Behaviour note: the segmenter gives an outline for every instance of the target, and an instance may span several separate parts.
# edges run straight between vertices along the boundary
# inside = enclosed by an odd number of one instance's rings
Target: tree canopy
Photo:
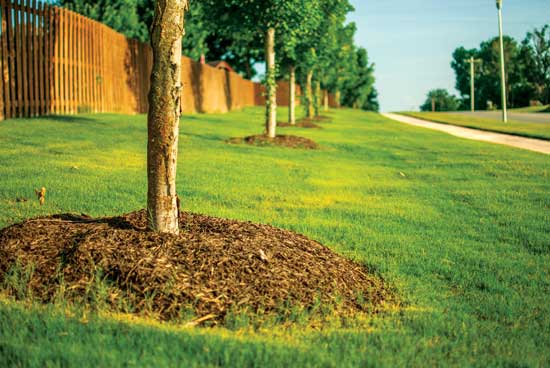
[[[456,111],[460,106],[460,101],[454,96],[450,94],[447,90],[443,89],[435,89],[430,91],[427,95],[426,101],[421,105],[420,110],[423,111],[432,111],[432,106],[434,109],[434,111]]]
[[[550,26],[546,26],[528,33],[525,39],[520,43],[508,36],[504,36],[504,49],[506,69],[507,96],[510,107],[520,107],[529,105],[533,101],[539,101],[545,104],[550,103]],[[451,66],[455,72],[456,80],[455,86],[462,98],[462,108],[469,106],[470,96],[470,69],[465,60],[471,57],[482,60],[480,64],[476,66],[475,80],[476,90],[476,99],[475,103],[476,109],[486,109],[489,104],[500,105],[500,78],[499,41],[497,37],[480,43],[479,48],[471,49],[460,47],[454,51]]]
[[[185,16],[185,34],[182,47],[183,54],[197,61],[204,54],[207,60],[223,60],[229,63],[235,71],[250,79],[257,74],[256,64],[265,62],[265,33],[270,26],[275,29],[276,78],[288,78],[289,66],[296,67],[298,80],[305,84],[307,73],[311,71],[314,82],[319,82],[323,88],[342,97],[340,102],[345,106],[377,110],[377,93],[374,87],[374,65],[369,61],[367,52],[356,46],[354,39],[356,25],[346,22],[346,15],[353,9],[348,0],[192,0]],[[131,38],[148,41],[153,15],[155,0],[58,0],[61,5],[105,24]]]

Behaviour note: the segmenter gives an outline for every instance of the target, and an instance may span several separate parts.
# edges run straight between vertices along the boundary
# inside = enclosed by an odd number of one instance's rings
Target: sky
[[[450,65],[453,51],[458,47],[477,48],[481,42],[498,35],[498,14],[494,0],[350,0],[356,10],[347,18],[357,24],[356,43],[367,49],[370,59],[376,65],[375,76],[382,111],[418,110],[429,90],[437,88],[444,88],[458,95],[454,87],[455,77]],[[519,41],[523,40],[527,32],[550,23],[550,0],[503,0],[504,34],[512,36]]]

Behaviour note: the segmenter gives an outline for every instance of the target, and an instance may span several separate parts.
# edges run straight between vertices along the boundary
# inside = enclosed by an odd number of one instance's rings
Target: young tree
[[[296,106],[296,73],[297,65],[302,60],[299,60],[300,48],[305,46],[306,48],[310,47],[306,43],[311,41],[318,30],[322,16],[321,7],[310,9],[310,16],[304,20],[298,32],[284,34],[279,38],[280,42],[278,47],[280,58],[280,64],[284,72],[288,74],[289,86],[289,113],[288,122],[293,125],[296,123],[295,104]]]
[[[204,0],[205,11],[213,19],[229,34],[243,33],[248,34],[264,34],[265,46],[266,74],[266,133],[270,138],[274,138],[276,134],[276,66],[275,45],[279,37],[291,38],[300,33],[304,26],[306,20],[310,18],[317,7],[317,0],[250,0],[246,1],[236,0]]]
[[[347,78],[344,80],[342,90],[342,99],[343,105],[355,108],[359,108],[365,110],[376,109],[378,104],[376,100],[377,94],[374,85],[375,80],[374,75],[374,66],[369,60],[367,51],[363,48],[359,48],[353,51],[352,59],[349,64],[349,69],[346,74]]]
[[[299,67],[301,78],[301,83],[303,94],[303,98],[302,98],[306,112],[306,117],[310,118],[314,116],[313,86],[313,81],[314,67],[317,62],[317,51],[306,43],[304,43],[299,50]]]
[[[315,115],[319,116],[323,98],[320,93],[322,89],[328,90],[334,87],[333,81],[334,71],[338,66],[340,46],[338,34],[345,22],[347,13],[353,10],[348,0],[320,0],[323,17],[319,27],[319,31],[315,33],[316,37],[315,42],[315,47],[317,51],[317,59],[314,68],[315,78]],[[326,111],[328,108],[328,94],[324,95],[324,105]]]
[[[176,176],[180,110],[181,82],[181,63],[182,39],[184,31],[184,14],[188,6],[188,0],[157,0],[154,10],[154,15],[151,30],[151,44],[153,51],[153,68],[151,76],[151,86],[149,94],[148,130],[147,164],[148,182],[147,208],[148,212],[148,229],[158,232],[177,234],[179,230],[178,219],[178,200],[176,192]]]

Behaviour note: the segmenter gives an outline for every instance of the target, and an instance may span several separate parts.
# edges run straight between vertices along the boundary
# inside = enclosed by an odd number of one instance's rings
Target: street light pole
[[[503,39],[502,2],[504,0],[496,0],[496,5],[498,10],[499,24],[500,53],[501,75],[501,85],[502,107],[502,119],[504,123],[507,123],[507,106],[506,87],[505,72],[504,49]]]
[[[475,59],[472,55],[470,58],[465,60],[465,62],[470,64],[470,83],[471,91],[470,95],[471,101],[471,111],[474,112],[475,110],[475,63],[479,63],[482,61],[478,59]]]
[[[472,55],[469,62],[470,62],[471,80],[471,95],[470,93],[471,101],[471,111],[474,112],[475,110],[475,84],[474,86],[475,81],[474,78],[475,76],[474,59]]]

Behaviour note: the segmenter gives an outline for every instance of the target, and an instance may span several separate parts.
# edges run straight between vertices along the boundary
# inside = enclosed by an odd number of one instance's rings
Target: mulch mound
[[[312,149],[318,149],[319,147],[317,143],[307,138],[290,135],[278,135],[274,138],[271,138],[266,135],[255,135],[242,138],[232,138],[228,140],[229,143],[236,144],[240,144],[244,143],[252,145],[261,146],[279,146],[291,148]]]
[[[296,124],[291,124],[287,122],[278,122],[277,125],[279,127],[292,127],[307,128],[311,128],[322,129],[322,127],[309,121],[305,121],[301,120],[301,121],[296,122]]]
[[[309,308],[319,302],[333,304],[338,300],[338,305],[349,312],[364,311],[377,312],[390,294],[384,281],[364,267],[342,257],[317,242],[295,233],[270,226],[187,213],[180,213],[180,235],[158,234],[146,230],[146,211],[140,211],[118,217],[95,219],[85,216],[63,215],[34,219],[0,230],[0,282],[5,281],[7,273],[17,264],[22,268],[30,266],[34,268],[27,281],[27,286],[38,299],[46,303],[54,300],[62,284],[67,300],[85,300],[99,272],[108,286],[108,304],[115,307],[123,300],[131,300],[133,313],[152,311],[160,318],[166,320],[177,318],[190,309],[202,321],[222,322],[228,311],[242,309],[253,312],[277,311],[284,302]]]

